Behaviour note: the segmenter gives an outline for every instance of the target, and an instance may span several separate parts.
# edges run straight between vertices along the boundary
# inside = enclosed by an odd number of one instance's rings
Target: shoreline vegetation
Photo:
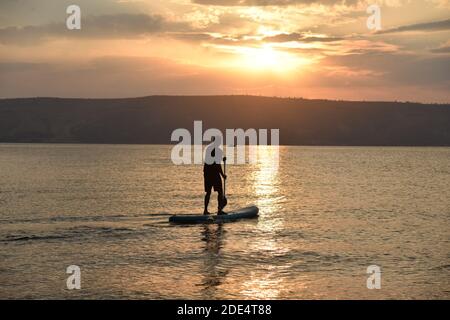
[[[329,146],[450,146],[450,104],[430,104],[406,102],[387,102],[312,100],[300,98],[284,98],[240,95],[231,96],[152,96],[137,98],[103,99],[67,98],[26,98],[0,99],[0,143],[75,143],[98,144],[175,144],[170,140],[173,129],[184,128],[193,131],[194,121],[202,120],[205,128],[216,128],[222,131],[229,129],[280,129],[280,145]]]

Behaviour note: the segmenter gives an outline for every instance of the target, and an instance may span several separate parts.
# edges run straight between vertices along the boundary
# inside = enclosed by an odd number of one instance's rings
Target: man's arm
[[[222,178],[226,179],[226,175],[223,173],[222,166],[221,164],[218,164],[219,168],[219,172],[222,177]]]

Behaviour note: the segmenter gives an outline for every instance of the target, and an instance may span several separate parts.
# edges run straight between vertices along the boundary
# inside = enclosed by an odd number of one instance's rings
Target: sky
[[[347,100],[408,101],[450,103],[450,0],[175,0],[0,0],[0,98],[47,96],[58,97],[109,98],[155,95],[207,95],[238,94]],[[75,4],[81,8],[81,30],[68,30],[66,7]],[[367,27],[367,20],[371,15],[366,9],[373,4],[379,5],[381,30],[372,30]]]

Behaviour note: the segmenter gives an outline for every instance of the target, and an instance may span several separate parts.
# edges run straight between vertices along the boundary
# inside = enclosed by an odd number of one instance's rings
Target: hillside
[[[177,128],[186,128],[192,131],[194,120],[203,120],[204,128],[256,128],[280,128],[280,143],[288,145],[334,145],[429,146],[450,146],[450,105],[432,105],[409,103],[385,102],[354,102],[276,98],[248,96],[153,96],[149,97],[124,99],[70,99],[48,98],[0,99],[0,142],[54,142],[155,144],[170,143],[171,132]]]

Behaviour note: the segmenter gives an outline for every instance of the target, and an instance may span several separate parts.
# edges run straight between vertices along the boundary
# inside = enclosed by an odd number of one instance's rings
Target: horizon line
[[[0,97],[0,101],[11,100],[44,99],[89,100],[124,100],[141,99],[159,97],[195,97],[199,98],[206,97],[241,97],[264,98],[286,100],[302,100],[315,101],[338,102],[348,102],[355,103],[353,102],[376,103],[391,103],[414,104],[420,104],[425,105],[429,104],[436,105],[450,105],[450,101],[446,102],[423,102],[404,100],[368,100],[334,99],[306,98],[298,96],[273,96],[265,95],[243,94],[203,94],[154,94],[150,95],[129,97],[72,97],[50,96],[34,96],[20,97],[6,98]]]

